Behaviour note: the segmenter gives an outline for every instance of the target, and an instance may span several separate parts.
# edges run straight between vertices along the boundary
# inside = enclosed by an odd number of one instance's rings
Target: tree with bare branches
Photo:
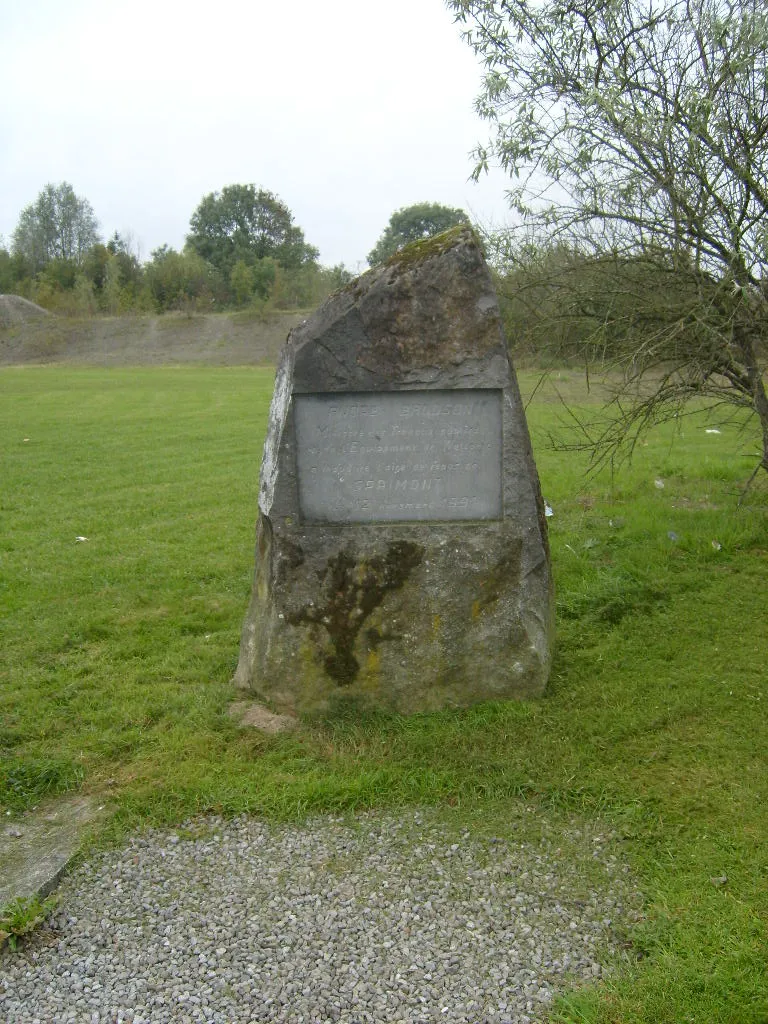
[[[520,216],[520,231],[506,240],[509,266],[519,265],[523,253],[530,269],[531,244],[563,247],[578,254],[581,278],[568,271],[557,278],[567,315],[579,322],[586,352],[620,354],[625,372],[612,426],[589,440],[597,453],[633,443],[641,429],[676,412],[692,398],[747,407],[758,419],[763,437],[759,467],[768,470],[768,407],[761,360],[768,320],[768,9],[762,0],[447,0],[467,39],[484,62],[485,78],[477,109],[493,125],[492,143],[477,150],[476,176],[496,160],[514,177],[509,201]]]

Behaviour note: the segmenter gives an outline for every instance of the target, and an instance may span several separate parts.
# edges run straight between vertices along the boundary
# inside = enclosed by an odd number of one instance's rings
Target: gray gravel
[[[302,826],[271,827],[252,819],[196,819],[174,833],[152,831],[81,866],[62,884],[56,917],[17,952],[0,953],[0,1020],[21,1024],[59,1022],[290,1022],[296,1024],[407,1022],[518,1024],[541,1021],[553,996],[578,984],[599,979],[616,940],[616,928],[636,917],[637,900],[626,867],[612,854],[609,836],[573,829],[528,842],[459,832],[427,811],[393,816],[365,815],[350,821],[319,817]]]

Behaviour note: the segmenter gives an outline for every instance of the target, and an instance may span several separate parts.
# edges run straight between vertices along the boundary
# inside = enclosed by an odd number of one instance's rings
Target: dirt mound
[[[57,363],[62,364],[103,366],[180,365],[186,364],[225,365],[274,364],[291,328],[301,322],[308,314],[295,312],[258,315],[253,313],[175,314],[152,316],[98,317],[79,319],[54,316],[16,296],[3,296],[13,300],[11,308],[39,310],[42,315],[4,321],[0,311],[0,365]]]
[[[9,326],[13,324],[25,323],[51,317],[51,313],[40,306],[26,299],[16,295],[0,294],[0,326]]]

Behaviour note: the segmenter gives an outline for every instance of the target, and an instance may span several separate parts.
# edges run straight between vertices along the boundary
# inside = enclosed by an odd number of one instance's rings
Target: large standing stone
[[[553,604],[545,517],[520,394],[508,356],[493,285],[476,239],[466,227],[411,246],[340,291],[289,335],[277,374],[262,465],[253,595],[244,626],[235,682],[282,709],[323,710],[340,698],[376,703],[409,712],[488,699],[537,695],[546,684],[551,658]]]

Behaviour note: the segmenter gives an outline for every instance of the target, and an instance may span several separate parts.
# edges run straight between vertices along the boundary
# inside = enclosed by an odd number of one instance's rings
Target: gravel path
[[[365,815],[351,821],[321,817],[299,827],[271,827],[252,819],[194,819],[176,833],[150,832],[81,866],[62,884],[58,914],[19,951],[0,953],[0,1020],[22,1024],[74,1021],[101,1024],[105,1022],[290,1022],[294,1024],[417,1022],[505,1024],[541,1021],[553,995],[583,980],[599,978],[618,926],[631,919],[638,902],[626,870],[611,852],[608,837],[572,830],[532,842],[477,837],[451,829],[428,811],[395,816]]]

